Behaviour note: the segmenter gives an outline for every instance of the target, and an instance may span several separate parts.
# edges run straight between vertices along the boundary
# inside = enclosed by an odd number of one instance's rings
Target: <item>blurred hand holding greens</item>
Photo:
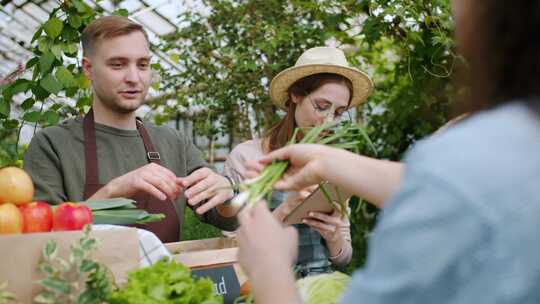
[[[358,124],[347,121],[342,123],[328,122],[319,126],[308,129],[295,129],[294,135],[288,145],[297,144],[319,144],[347,150],[355,153],[359,153],[366,143],[376,155],[375,148],[363,127]],[[241,208],[245,206],[251,207],[263,198],[270,202],[274,184],[282,177],[289,167],[289,162],[284,160],[274,160],[270,165],[266,166],[258,177],[243,182],[238,187],[241,192],[233,199],[233,203]],[[329,203],[343,215],[346,215],[346,204],[341,198],[336,202],[330,196],[323,183],[319,184],[319,186]],[[299,134],[303,135],[298,142]]]

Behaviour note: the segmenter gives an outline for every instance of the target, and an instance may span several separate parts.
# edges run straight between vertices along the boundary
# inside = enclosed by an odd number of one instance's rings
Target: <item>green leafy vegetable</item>
[[[174,261],[162,260],[149,267],[143,268],[132,272],[128,274],[128,283],[122,288],[114,292],[110,298],[108,303],[115,304],[134,304],[145,303],[149,304],[160,303],[165,304],[169,303],[188,304],[202,303],[207,304],[214,304],[223,303],[222,297],[215,295],[213,283],[210,279],[206,278],[195,279],[191,277],[191,272],[189,268]]]
[[[158,221],[162,220],[165,216],[162,214],[150,214],[144,210],[138,209],[116,209],[112,210],[101,210],[92,212],[93,216],[93,224],[111,224],[122,225],[137,224],[141,224]]]
[[[82,202],[86,205],[93,211],[110,209],[123,208],[135,208],[135,201],[130,199],[120,198],[112,198],[114,199],[93,200]]]
[[[337,304],[339,301],[346,287],[350,280],[349,276],[340,272],[334,272],[329,274],[324,274],[306,277],[297,281],[297,287],[302,298],[305,304]]]
[[[91,209],[93,216],[93,224],[100,224],[124,225],[137,224],[142,224],[150,222],[154,222],[162,220],[165,216],[162,214],[151,214],[141,209],[137,209],[133,200],[124,198],[112,198],[114,199],[95,200],[83,202],[86,205]]]

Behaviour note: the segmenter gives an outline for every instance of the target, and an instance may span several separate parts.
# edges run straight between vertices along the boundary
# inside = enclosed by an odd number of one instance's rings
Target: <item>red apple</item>
[[[90,209],[85,205],[80,203],[66,202],[58,206],[54,213],[53,222],[53,231],[77,230],[81,230],[86,224],[92,224],[92,214]]]
[[[28,204],[19,205],[19,208],[23,217],[24,224],[23,225],[23,233],[42,232],[47,232],[51,230],[52,226],[53,217],[53,213],[51,208],[47,202],[43,201],[35,201],[37,202],[26,203]]]

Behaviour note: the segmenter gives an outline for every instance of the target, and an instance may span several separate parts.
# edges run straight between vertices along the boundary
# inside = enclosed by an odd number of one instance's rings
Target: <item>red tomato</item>
[[[51,208],[47,202],[41,201],[34,202],[22,205],[19,205],[19,208],[23,217],[24,224],[23,227],[23,233],[42,232],[47,232],[51,230],[52,226],[53,217],[53,213]]]
[[[86,224],[92,224],[92,214],[90,209],[86,205],[79,203],[66,202],[61,204],[60,204],[54,213],[53,220],[53,231],[77,230],[81,230]]]
[[[23,228],[23,221],[22,216],[18,208],[14,204],[8,203],[0,204],[0,234],[21,233]]]

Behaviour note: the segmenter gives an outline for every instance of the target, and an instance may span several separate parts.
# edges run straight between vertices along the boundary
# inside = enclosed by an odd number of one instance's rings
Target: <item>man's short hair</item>
[[[134,22],[127,17],[117,16],[105,16],[97,19],[90,23],[83,31],[81,37],[83,52],[84,57],[90,56],[98,43],[102,40],[130,34],[137,31],[143,33],[147,41],[149,41],[147,33],[141,25]]]

